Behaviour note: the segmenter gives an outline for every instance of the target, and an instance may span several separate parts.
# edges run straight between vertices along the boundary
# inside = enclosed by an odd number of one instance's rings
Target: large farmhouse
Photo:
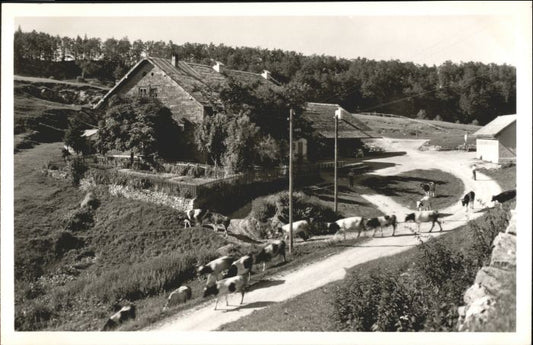
[[[473,134],[476,138],[476,158],[490,162],[497,163],[501,163],[516,159],[516,115],[506,115],[502,116],[499,116]]]
[[[158,99],[171,111],[173,119],[178,123],[182,130],[183,138],[182,143],[188,143],[187,147],[181,147],[183,159],[198,161],[204,161],[205,157],[202,152],[198,152],[194,144],[193,131],[194,126],[201,123],[205,117],[212,114],[221,107],[220,92],[228,83],[230,79],[246,84],[260,83],[272,88],[277,87],[278,83],[270,76],[270,72],[265,70],[262,74],[229,69],[219,62],[212,66],[181,61],[174,55],[171,60],[162,58],[150,57],[144,58],[128,71],[124,77],[95,105],[95,109],[102,109],[112,96],[117,95],[133,97],[153,97]]]
[[[213,113],[214,109],[220,106],[219,93],[230,77],[240,82],[251,83],[255,82],[264,83],[274,88],[277,83],[271,78],[269,72],[265,70],[262,74],[228,69],[219,61],[213,66],[180,61],[176,55],[170,60],[162,58],[147,57],[138,62],[95,106],[96,109],[101,108],[114,95],[124,95],[132,97],[156,97],[171,111],[175,120],[183,126],[186,122],[195,123],[201,123],[205,116]]]

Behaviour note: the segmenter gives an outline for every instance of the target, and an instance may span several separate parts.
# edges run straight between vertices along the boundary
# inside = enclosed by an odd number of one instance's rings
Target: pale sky
[[[213,11],[213,7],[185,13],[178,11],[167,11],[177,14],[170,16],[151,15],[142,17],[143,11],[134,10],[127,5],[117,5],[115,10],[130,17],[84,15],[84,11],[77,10],[66,12],[66,16],[59,17],[54,15],[38,17],[14,17],[14,24],[25,32],[34,30],[56,35],[74,37],[78,35],[105,39],[113,37],[118,39],[127,36],[132,42],[136,39],[172,41],[177,44],[188,43],[222,43],[229,46],[244,46],[297,51],[306,55],[323,54],[346,58],[364,57],[369,59],[410,61],[420,64],[437,65],[447,60],[455,62],[477,61],[485,63],[504,63],[516,65],[515,57],[520,48],[515,43],[517,32],[516,20],[509,11],[484,11],[486,4],[482,4],[463,13],[459,11],[438,11],[436,6],[426,4],[427,12],[420,12],[420,8],[391,15],[391,11],[360,11],[365,15],[357,15],[358,5],[348,6],[344,13],[341,6],[338,11],[311,11],[311,15],[302,16],[300,11],[290,11],[288,16],[284,11],[285,7],[277,7],[278,11],[270,11],[273,15],[258,16],[261,11],[252,11],[260,6],[253,7],[243,15],[232,15],[235,11]],[[91,5],[93,10],[102,5]],[[223,9],[228,8],[223,5],[216,5]],[[114,12],[102,11],[107,15]],[[398,3],[388,3],[393,7]],[[164,9],[158,13],[166,14]]]

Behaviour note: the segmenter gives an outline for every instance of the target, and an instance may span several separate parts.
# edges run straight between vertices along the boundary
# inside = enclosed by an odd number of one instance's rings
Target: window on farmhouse
[[[139,97],[147,97],[147,95],[148,89],[145,87],[139,87]]]
[[[149,95],[154,98],[157,97],[157,88],[151,88],[150,91]]]

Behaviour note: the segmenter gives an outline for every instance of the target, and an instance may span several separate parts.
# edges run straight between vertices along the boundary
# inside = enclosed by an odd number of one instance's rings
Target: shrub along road
[[[149,327],[144,330],[171,331],[206,331],[215,330],[226,323],[234,321],[271,304],[286,300],[336,280],[343,279],[346,273],[345,268],[349,268],[368,261],[399,253],[419,244],[419,239],[412,235],[412,229],[416,229],[415,224],[399,224],[395,237],[391,237],[391,230],[387,229],[384,237],[376,237],[362,244],[351,247],[340,253],[304,267],[272,276],[269,284],[260,284],[266,286],[254,289],[254,286],[246,293],[243,304],[239,306],[240,296],[232,295],[228,298],[230,305],[226,307],[223,296],[217,307],[228,311],[213,310],[215,301],[212,299],[190,310],[184,311],[168,319]],[[445,152],[427,152],[418,151],[418,147],[423,144],[423,140],[384,139],[382,143],[397,151],[406,151],[406,155],[380,159],[379,161],[395,163],[395,166],[374,172],[384,175],[394,175],[408,170],[433,168],[442,170],[453,174],[461,179],[465,186],[465,193],[471,190],[476,191],[476,197],[486,202],[490,200],[491,195],[500,193],[501,189],[498,184],[482,174],[478,174],[478,181],[473,181],[471,177],[470,165],[474,160],[474,153],[453,151]],[[429,224],[422,224],[422,240],[437,236],[465,224],[468,216],[459,202],[439,212],[450,215],[443,219],[444,232],[439,232],[438,226],[429,234]],[[387,197],[379,195],[363,195],[385,214],[396,214],[402,223],[405,214],[412,212]],[[469,219],[478,218],[483,213],[469,211]],[[483,207],[476,202],[476,211]],[[342,246],[342,240],[337,243]]]

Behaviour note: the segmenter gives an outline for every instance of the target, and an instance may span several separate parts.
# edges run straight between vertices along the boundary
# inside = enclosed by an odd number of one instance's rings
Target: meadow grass
[[[384,137],[411,139],[429,139],[428,144],[438,146],[445,150],[451,150],[455,149],[460,145],[464,144],[464,134],[469,134],[467,144],[475,147],[475,139],[470,135],[479,129],[481,126],[462,124],[458,124],[441,121],[398,118],[383,117],[370,115],[356,115],[358,119],[367,125],[377,134]]]
[[[497,182],[501,186],[502,190],[516,189],[517,182],[516,181],[516,164],[504,164],[501,168],[495,169],[479,169],[479,172],[484,174],[488,176]]]
[[[420,184],[432,181],[436,183],[436,196],[431,199],[432,208],[438,210],[446,208],[458,202],[464,191],[464,184],[460,179],[451,174],[435,169],[421,170],[423,169],[416,169],[392,176],[368,175],[361,177],[357,184],[361,186],[359,193],[363,194],[381,194],[389,197],[399,204],[410,209],[416,209],[416,201],[420,200],[425,194]]]

